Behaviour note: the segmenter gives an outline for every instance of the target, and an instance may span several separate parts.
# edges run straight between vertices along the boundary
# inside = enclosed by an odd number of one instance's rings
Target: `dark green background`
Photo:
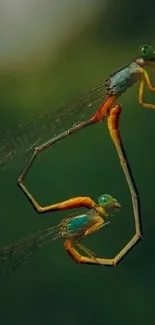
[[[144,238],[116,268],[99,268],[91,266],[75,265],[63,250],[63,244],[61,240],[41,249],[23,266],[10,276],[0,276],[0,324],[32,325],[47,324],[101,324],[114,325],[147,324],[151,325],[155,323],[154,306],[155,289],[154,280],[155,267],[154,254],[154,230],[155,226],[154,215],[154,182],[155,148],[154,144],[155,134],[155,111],[142,108],[138,105],[137,93],[138,86],[134,86],[119,100],[123,106],[120,125],[122,137],[139,192],[142,211],[142,218]],[[154,38],[154,12],[153,1],[120,1],[111,2],[106,12],[77,38],[72,41],[58,56],[54,66],[48,62],[48,66],[12,71],[2,71],[0,80],[1,84],[0,104],[1,108],[1,126],[13,124],[32,116],[48,107],[69,98],[86,89],[102,82],[113,71],[129,61],[134,57],[139,46],[145,42],[155,45]],[[75,135],[56,145],[54,149],[43,155],[30,174],[27,183],[42,205],[48,204],[74,196],[87,195],[95,199],[102,193],[109,193],[116,197],[122,205],[122,209],[116,216],[111,218],[111,224],[107,227],[86,240],[90,248],[101,256],[110,257],[118,252],[134,233],[134,225],[131,200],[117,156],[107,130],[106,123],[94,126]],[[16,179],[22,167],[17,161],[1,174],[1,205],[0,232],[1,244],[8,244],[32,233],[49,225],[58,223],[67,213],[57,213],[40,216],[36,213],[16,186]],[[155,95],[147,93],[146,98],[155,103]]]

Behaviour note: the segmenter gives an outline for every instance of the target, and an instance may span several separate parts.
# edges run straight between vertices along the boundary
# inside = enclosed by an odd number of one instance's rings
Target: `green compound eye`
[[[98,201],[99,205],[103,206],[107,205],[107,204],[112,202],[113,199],[111,195],[105,194],[103,195],[101,195],[98,199]]]
[[[105,195],[101,195],[98,199],[98,204],[102,207],[106,209],[116,208],[120,208],[121,206],[116,199],[112,197],[112,196],[108,194],[103,194]]]
[[[154,51],[152,46],[148,45],[144,45],[140,47],[139,50],[141,58],[145,59],[143,60],[148,60],[154,57]]]

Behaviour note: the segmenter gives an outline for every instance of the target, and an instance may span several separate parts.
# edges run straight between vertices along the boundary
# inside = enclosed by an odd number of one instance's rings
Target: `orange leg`
[[[116,96],[109,96],[105,101],[99,108],[92,117],[87,121],[92,122],[94,121],[95,122],[103,121],[103,120],[116,100]]]
[[[131,248],[137,244],[137,243],[142,237],[141,221],[140,208],[138,193],[136,187],[132,174],[125,152],[121,138],[118,124],[121,111],[121,107],[120,105],[116,105],[111,111],[109,116],[108,119],[108,127],[109,131],[117,152],[123,171],[128,185],[129,190],[131,194],[135,224],[135,234],[123,249],[115,256],[113,260],[109,260],[111,264],[109,265],[115,265],[128,253]],[[98,261],[105,264],[105,263],[104,259],[99,259]]]
[[[76,263],[85,264],[94,264],[101,265],[101,264],[96,254],[95,254],[91,251],[83,246],[82,244],[77,241],[78,242],[74,242],[78,247],[88,255],[88,257],[84,256],[83,256],[74,248],[72,240],[66,239],[64,243],[65,250],[67,251],[67,252],[72,258]],[[111,222],[108,222],[104,223],[104,220],[99,216],[97,217],[96,218],[96,223],[88,229],[86,231],[84,237],[85,237],[100,229],[105,226],[109,224]],[[103,266],[103,263],[102,264]]]
[[[142,236],[141,223],[140,206],[138,194],[134,180],[133,176],[132,175],[131,169],[127,160],[127,159],[121,138],[119,129],[118,124],[121,111],[121,107],[120,105],[116,105],[111,111],[108,120],[108,126],[110,134],[116,149],[122,168],[126,179],[131,196],[133,205],[133,209],[135,221],[135,227],[137,236],[140,237]]]
[[[120,260],[124,257],[131,248],[131,247],[137,243],[137,236],[135,235],[132,239],[120,252],[120,253],[116,255],[116,257],[112,259],[100,258],[96,256],[90,256],[91,255],[90,252],[88,257],[86,256],[81,255],[74,247],[71,240],[65,240],[64,245],[64,247],[68,254],[76,263],[83,264],[91,264],[101,266],[116,266]],[[88,254],[87,250],[86,248],[86,253]],[[79,247],[82,248],[82,247],[83,246]]]
[[[55,211],[66,210],[71,209],[84,207],[85,208],[94,208],[95,210],[95,206],[97,209],[97,204],[89,197],[77,197],[73,198],[54,204],[42,207],[34,198],[23,183],[19,183],[18,185],[19,185],[23,192],[27,197],[30,202],[38,213],[46,213],[51,211]]]
[[[67,252],[72,259],[77,263],[84,264],[99,264],[96,259],[96,258],[88,256],[89,257],[83,256],[73,247],[72,243],[73,242],[67,239],[64,243],[64,247]]]
[[[84,207],[91,208],[96,208],[99,213],[99,209],[101,210],[96,204],[95,202],[88,197],[79,197],[70,199],[66,201],[43,207],[40,206],[40,205],[34,198],[30,193],[26,187],[23,182],[29,170],[33,164],[38,154],[40,153],[54,144],[67,136],[72,134],[83,128],[88,126],[99,121],[103,120],[103,119],[111,107],[115,100],[115,96],[111,96],[106,99],[106,100],[100,107],[92,117],[85,122],[83,122],[68,130],[40,146],[36,148],[35,149],[32,155],[26,164],[22,172],[19,177],[18,176],[17,183],[18,185],[34,207],[39,213],[43,213],[51,211],[71,209],[74,208]]]
[[[103,217],[102,219],[99,215],[97,218],[96,216],[96,222],[97,220],[96,224],[95,224],[85,232],[85,236],[87,236],[98,230],[103,227],[111,223],[109,222],[104,223]]]
[[[80,255],[77,251],[73,246],[72,242],[70,240],[66,240],[64,245],[67,252],[72,257],[75,262],[83,264],[89,264],[100,265],[113,266],[117,265],[119,261],[123,259],[126,254],[136,245],[141,238],[142,234],[140,218],[140,209],[138,195],[134,182],[132,175],[123,146],[121,139],[118,125],[120,113],[121,113],[121,109],[120,105],[116,105],[111,111],[108,118],[108,126],[110,133],[118,154],[121,165],[123,169],[131,195],[132,199],[134,216],[135,222],[135,235],[131,239],[114,258],[110,259],[100,258],[95,256],[95,258],[92,256],[87,257]]]

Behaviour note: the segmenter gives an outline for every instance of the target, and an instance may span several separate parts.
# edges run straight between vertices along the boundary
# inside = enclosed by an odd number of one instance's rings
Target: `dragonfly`
[[[119,105],[118,105],[112,109],[108,117],[108,126],[124,173],[131,196],[133,208],[135,228],[135,233],[129,241],[114,258],[107,259],[98,257],[79,243],[79,240],[96,231],[105,225],[103,218],[109,217],[111,208],[119,208],[120,205],[116,199],[111,196],[106,194],[99,197],[97,205],[90,197],[77,197],[73,198],[47,206],[42,207],[36,200],[24,184],[24,180],[31,166],[34,161],[35,157],[31,158],[25,168],[24,168],[17,181],[19,186],[37,212],[40,213],[48,213],[54,211],[60,211],[78,208],[85,208],[88,212],[77,214],[67,218],[56,228],[53,228],[51,234],[57,237],[57,228],[59,231],[59,235],[63,237],[63,233],[65,237],[64,247],[73,260],[82,264],[90,264],[111,266],[115,266],[142,237],[141,217],[140,210],[140,205],[138,192],[134,180],[121,138],[119,127],[119,119],[121,111]],[[84,251],[89,256],[83,256],[75,249],[74,244]]]
[[[57,226],[49,227],[47,229],[39,231],[35,234],[14,244],[6,246],[0,248],[0,262],[2,266],[5,266],[4,270],[5,270],[9,273],[13,271],[20,265],[27,261],[27,260],[37,248],[38,248],[49,242],[51,242],[57,239],[62,238],[64,239],[64,247],[67,252],[72,258],[76,262],[83,264],[107,265],[111,265],[112,260],[104,259],[98,259],[96,253],[95,255],[92,251],[85,247],[80,242],[81,240],[110,223],[109,221],[105,222],[105,219],[112,215],[115,210],[121,207],[117,200],[108,194],[104,194],[99,197],[97,203],[88,197],[80,197],[81,205],[85,205],[86,201],[91,201],[94,207],[94,208],[81,211],[81,212],[70,215],[63,219]],[[77,250],[74,246],[75,246],[87,254],[87,256],[83,256],[79,254]],[[77,201],[78,197],[71,200]]]
[[[107,217],[113,216],[114,210],[122,208],[121,207],[120,203],[112,196],[108,194],[101,195],[96,202],[91,197],[75,197],[49,206],[41,207],[24,184],[23,181],[30,167],[31,163],[29,160],[29,167],[23,170],[18,180],[18,184],[21,189],[22,190],[38,213],[49,213],[53,211],[58,211],[82,208],[85,208],[78,213],[74,213],[68,216],[64,219],[56,226],[50,227],[44,230],[39,231],[35,234],[17,243],[2,247],[0,247],[0,264],[6,266],[6,271],[10,273],[25,262],[37,248],[42,246],[46,243],[60,238],[64,238],[64,247],[68,254],[76,263],[83,264],[88,264],[102,266],[116,266],[124,257],[138,242],[142,237],[142,233],[140,209],[139,197],[128,160],[122,142],[118,124],[121,111],[119,105],[112,109],[108,117],[108,126],[117,151],[120,162],[122,166],[129,190],[131,194],[133,209],[135,229],[135,233],[125,246],[112,258],[103,258],[99,257],[89,249],[84,246],[80,241],[89,235],[92,234],[110,223],[109,221],[105,221]],[[79,253],[78,248],[85,254]]]
[[[121,105],[116,100],[131,86],[136,82],[140,80],[139,97],[139,103],[143,105],[144,107],[154,109],[155,105],[143,102],[143,95],[145,82],[151,91],[155,91],[150,81],[148,74],[143,67],[147,65],[154,68],[155,57],[155,53],[153,49],[150,45],[142,45],[139,50],[139,56],[129,64],[112,74],[106,81],[106,98],[94,115],[87,120],[76,125],[66,131],[38,146],[34,150],[28,161],[26,163],[17,180],[18,185],[34,207],[38,213],[44,213],[48,211],[53,211],[67,209],[76,207],[77,202],[67,201],[62,202],[43,207],[39,204],[24,184],[25,177],[35,161],[36,157],[44,150],[49,148],[57,142],[78,131],[95,123],[103,121],[106,116],[107,118],[107,123],[109,132],[114,145],[129,188],[131,195],[135,217],[136,234],[135,237],[136,243],[139,238],[142,238],[140,207],[139,196],[129,164],[124,149],[118,125],[121,112]],[[91,202],[89,208],[92,208]]]
[[[54,204],[48,206],[42,207],[35,199],[24,184],[24,180],[27,173],[34,162],[36,157],[42,150],[46,149],[67,136],[85,127],[100,121],[103,121],[104,117],[107,116],[108,128],[119,158],[131,195],[135,222],[135,234],[131,239],[113,259],[101,259],[96,257],[96,264],[112,265],[116,265],[128,252],[142,237],[142,233],[140,209],[139,197],[138,193],[125,152],[121,138],[118,124],[121,111],[121,105],[119,104],[113,105],[118,97],[135,82],[140,79],[139,103],[141,101],[144,88],[144,80],[152,91],[154,88],[150,84],[149,78],[142,66],[147,64],[152,66],[152,62],[154,61],[154,52],[152,47],[146,45],[140,48],[140,56],[129,65],[121,69],[114,74],[106,81],[107,93],[106,99],[94,115],[85,122],[75,125],[75,126],[41,145],[36,147],[34,151],[17,180],[18,185],[27,197],[38,213],[46,213],[52,211],[68,210],[69,209],[84,207],[88,209],[96,209],[94,201],[89,198],[84,198],[78,197]],[[90,107],[90,104],[95,103],[101,99],[103,95],[103,85],[102,85],[95,88],[85,96],[80,96],[78,109],[85,107]],[[86,259],[82,259],[73,248],[73,240],[67,239],[66,248],[70,255],[79,262]],[[21,140],[23,136],[28,136],[30,129],[32,133],[31,122],[24,127],[27,128],[28,132],[24,133],[18,137]],[[12,140],[12,153],[18,144],[17,137]],[[146,104],[142,102],[143,106],[153,108],[155,106],[151,104]],[[63,116],[63,109],[65,106],[60,109],[62,120],[66,112]],[[44,123],[39,125],[39,134],[42,135],[40,127],[42,125],[46,128]],[[25,141],[26,145],[30,145],[29,139]],[[20,145],[21,149],[23,144],[21,141]],[[77,105],[74,111],[75,113],[77,110]],[[90,98],[92,95],[92,100],[90,103]],[[32,120],[32,125],[35,123]],[[73,104],[73,110],[75,107]]]
[[[138,56],[129,63],[113,73],[107,78],[103,84],[96,86],[85,93],[81,94],[74,100],[63,104],[54,110],[48,111],[42,115],[40,115],[28,122],[14,127],[13,129],[2,132],[0,136],[0,165],[4,166],[12,159],[17,156],[21,155],[21,153],[27,154],[33,150],[39,152],[53,145],[62,139],[76,132],[93,124],[103,121],[113,107],[118,104],[116,103],[118,98],[134,84],[140,80],[139,94],[138,98],[139,104],[146,108],[155,109],[155,105],[150,103],[145,103],[143,99],[144,95],[144,86],[146,85],[150,91],[155,91],[155,89],[152,85],[148,74],[144,68],[148,66],[154,69],[155,57],[155,52],[151,45],[144,45],[139,48]],[[70,121],[73,116],[74,118],[74,122],[72,127],[63,132],[55,136],[57,127],[61,122],[64,125],[66,121]],[[91,107],[100,104],[100,106],[92,116],[83,121],[86,114],[89,114]],[[76,118],[77,113],[81,118]],[[49,131],[51,135],[49,139]]]

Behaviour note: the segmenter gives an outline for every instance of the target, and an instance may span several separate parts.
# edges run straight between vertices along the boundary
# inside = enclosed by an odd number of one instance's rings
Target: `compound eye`
[[[101,206],[102,205],[107,202],[107,195],[103,195],[99,197],[98,202]]]
[[[102,202],[107,202],[107,200],[106,196],[102,196],[101,198]]]
[[[140,50],[140,52],[145,53],[146,53],[146,51],[145,47],[141,47]]]

